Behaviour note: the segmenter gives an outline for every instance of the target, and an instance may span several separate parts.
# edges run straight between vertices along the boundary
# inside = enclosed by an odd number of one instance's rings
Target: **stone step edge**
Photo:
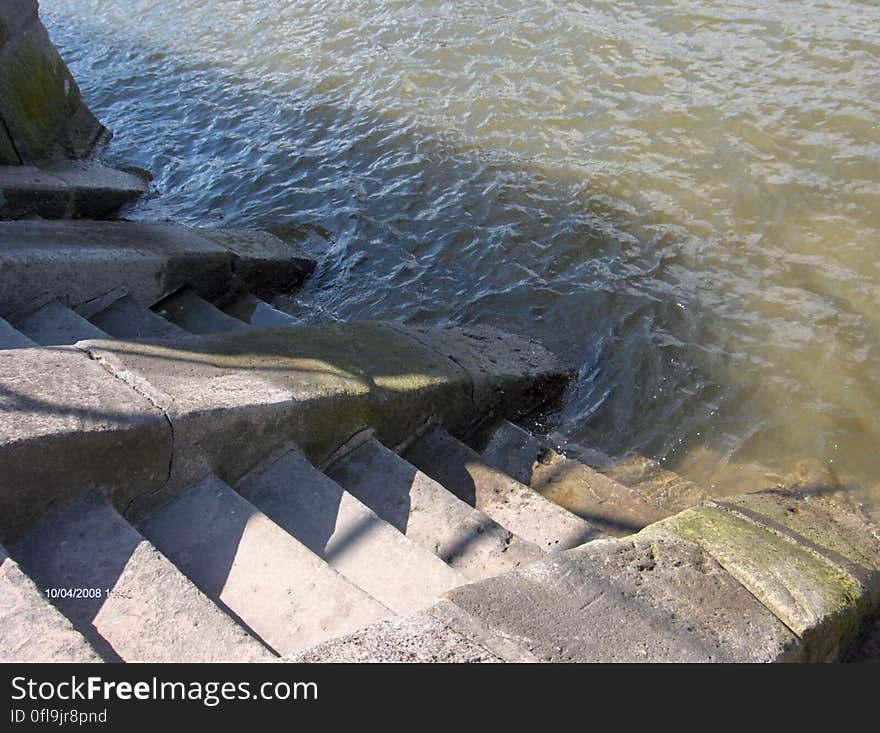
[[[666,525],[683,515],[705,508],[718,510],[742,523],[768,532],[797,549],[835,569],[861,590],[863,595],[855,600],[849,614],[854,617],[859,628],[854,632],[842,629],[838,618],[841,612],[823,616],[817,626],[801,631],[793,627],[784,617],[784,610],[763,598],[721,557],[716,556],[712,546],[704,546],[705,551],[719,563],[726,573],[743,585],[756,600],[785,625],[808,647],[805,651],[809,658],[822,657],[816,650],[836,649],[836,660],[843,659],[868,631],[872,622],[880,617],[880,566],[870,568],[816,542],[766,515],[743,506],[738,506],[730,501],[773,492],[756,492],[729,499],[707,499],[696,506],[650,525],[635,535],[649,538],[653,535],[663,536]],[[689,538],[683,538],[690,543],[695,541]]]
[[[720,509],[746,522],[763,528],[820,558],[830,563],[854,579],[870,597],[872,605],[880,606],[880,572],[871,569],[862,564],[845,557],[836,551],[820,545],[799,533],[768,517],[746,507],[737,506],[726,501],[710,499],[700,505]]]
[[[429,647],[439,637],[445,637],[447,645],[451,642],[453,649],[479,649],[490,659],[481,661],[516,663],[537,663],[542,661],[513,639],[493,632],[477,618],[460,608],[452,601],[442,597],[419,612],[376,622],[357,631],[322,643],[271,662],[276,663],[326,663],[328,654],[331,661],[338,663],[412,662],[407,649],[414,643],[422,642]],[[435,626],[431,639],[420,639],[422,632],[418,627],[426,622]],[[474,660],[457,658],[457,662]],[[423,659],[419,662],[438,661]]]

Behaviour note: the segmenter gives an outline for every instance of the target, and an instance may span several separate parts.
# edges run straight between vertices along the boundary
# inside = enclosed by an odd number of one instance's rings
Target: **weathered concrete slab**
[[[467,577],[479,579],[508,571],[541,558],[544,554],[538,547],[520,538],[485,514],[462,501],[438,483],[372,438],[327,468],[328,475],[374,511],[383,519],[423,547],[429,550]]]
[[[153,344],[110,342],[80,342],[79,347],[87,350],[104,367],[145,394],[165,411],[174,428],[176,450],[169,491],[182,489],[210,472],[233,484],[272,451],[286,444],[297,444],[311,461],[319,465],[355,433],[374,427],[380,440],[393,446],[402,443],[431,417],[454,427],[480,418],[472,399],[470,378],[446,356],[435,352],[384,324],[353,323],[296,328],[260,329]]]
[[[0,351],[0,534],[5,541],[42,517],[52,506],[91,491],[104,492],[117,508],[124,509],[135,496],[157,490],[167,481],[171,451],[171,430],[161,411],[76,349],[59,347]]]
[[[197,662],[220,661],[241,662],[266,661],[274,658],[268,650],[207,598],[176,568],[99,496],[93,493],[37,526],[10,548],[37,583],[44,588],[86,588],[98,592],[97,599],[90,592],[83,598],[64,595],[53,602],[105,657],[132,662]]]
[[[123,286],[139,302],[149,304],[187,284],[201,294],[211,297],[226,293],[232,281],[230,258],[226,250],[201,237],[193,229],[172,225],[125,222],[51,221],[0,222],[0,313],[7,314],[23,305],[31,298],[42,293],[49,293],[75,306]]]
[[[228,229],[213,228],[200,230],[203,236],[232,252],[232,268],[237,277],[248,284],[251,291],[259,295],[273,295],[294,290],[315,267],[315,263],[296,242],[278,237],[268,232],[246,229]]]
[[[811,548],[766,527],[743,519],[718,507],[704,505],[683,512],[653,525],[638,534],[647,538],[673,537],[697,543],[796,634],[803,639],[805,658],[821,661],[837,659],[860,632],[867,612],[867,598],[859,579]]]
[[[220,480],[212,476],[201,481],[151,516],[141,527],[141,531],[209,597],[230,609],[278,654],[288,654],[348,633],[393,614],[390,610],[339,574],[324,561]]]
[[[46,596],[21,570],[16,562],[0,546],[0,662],[6,663],[13,662],[73,662],[78,663],[103,661],[85,639],[57,609],[48,601]]]
[[[152,311],[144,305],[137,303],[131,295],[125,295],[89,317],[89,320],[102,330],[114,338],[126,340],[159,339],[181,338],[188,336],[187,332],[178,326]]]
[[[554,555],[527,568],[452,590],[446,597],[489,629],[490,633],[515,641],[544,662],[759,662],[799,659],[798,638],[697,544],[666,538],[645,538],[638,535],[632,538],[596,541],[576,549]]]
[[[569,510],[604,532],[616,535],[631,534],[671,513],[655,505],[638,491],[611,479],[577,460],[570,459],[559,453],[546,441],[507,421],[502,421],[493,431],[480,455],[486,463],[506,473],[539,493],[547,499]]]
[[[403,452],[404,458],[468,504],[483,512],[521,538],[547,551],[554,551],[572,548],[602,536],[596,528],[566,509],[549,501],[530,488],[484,462],[476,452],[451,436],[440,427],[433,426]]]
[[[0,350],[11,349],[30,348],[38,345],[23,334],[2,318],[0,318]]]
[[[56,297],[33,312],[14,321],[15,326],[30,339],[43,346],[70,345],[80,340],[109,338],[108,334],[61,303]]]
[[[75,307],[123,287],[139,302],[150,305],[185,286],[211,300],[237,292],[250,284],[246,278],[252,275],[258,285],[261,266],[282,267],[278,262],[267,263],[266,258],[258,253],[253,260],[214,241],[213,230],[158,223],[74,221],[0,221],[0,315],[7,315],[42,293],[48,293]],[[289,264],[289,268],[300,268],[304,256],[299,252]],[[227,233],[222,242],[228,243],[234,235]]]
[[[66,161],[47,165],[39,168],[31,166],[0,166],[0,218],[13,219],[29,216],[37,216],[47,219],[74,218],[100,218],[115,212],[147,191],[149,183],[139,176],[105,166],[95,161]]]
[[[473,399],[485,415],[494,412],[514,421],[530,412],[563,390],[571,370],[536,342],[488,327],[478,326],[463,328],[430,328],[395,326],[401,331],[439,353],[445,354],[470,375],[473,383]]]
[[[493,637],[486,631],[472,625],[464,633],[456,621],[460,616],[449,603],[441,602],[430,609],[412,616],[389,619],[347,636],[323,644],[284,659],[285,662],[312,663],[489,663],[534,661],[533,657],[511,642]]]
[[[413,613],[425,607],[444,592],[468,581],[429,550],[424,549],[386,522],[360,501],[294,451],[289,451],[265,469],[248,478],[237,487],[240,493],[286,531],[327,562],[343,576],[397,613],[404,614]]]
[[[211,334],[245,330],[248,328],[247,324],[227,314],[188,288],[183,289],[169,296],[154,306],[154,311],[187,332],[194,334]]]
[[[14,156],[7,151],[0,160],[4,164],[28,163],[51,157],[85,157],[99,141],[109,136],[105,128],[95,119],[82,100],[78,86],[51,41],[37,14],[37,0],[9,0],[0,5],[0,117],[14,147]]]

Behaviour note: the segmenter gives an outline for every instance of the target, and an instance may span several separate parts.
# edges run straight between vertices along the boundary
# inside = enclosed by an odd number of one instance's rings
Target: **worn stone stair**
[[[151,307],[141,304],[123,288],[72,309],[64,305],[58,298],[38,297],[9,316],[16,326],[0,318],[0,349],[27,348],[38,346],[72,345],[79,341],[93,339],[142,340],[167,339],[243,330],[252,327],[291,327],[298,322],[253,295],[246,294],[224,311],[190,290],[185,288]]]
[[[315,467],[298,452],[291,450],[264,468],[245,478],[237,487],[239,493],[295,538],[328,563],[343,576],[397,613],[409,614],[427,606],[445,592],[468,581],[465,577],[382,519],[368,507]]]
[[[186,287],[212,302],[219,302],[247,290],[256,294],[289,292],[299,285],[316,264],[296,244],[260,231],[195,228],[171,224],[118,221],[66,221],[23,220],[0,222],[0,314],[5,318],[43,293],[75,308],[123,287],[139,303],[151,305]]]
[[[11,349],[29,348],[38,346],[37,344],[11,325],[4,319],[0,317],[0,350]]]
[[[137,302],[130,294],[125,294],[89,317],[91,322],[114,338],[125,340],[148,339],[168,339],[186,336],[187,332],[178,326]]]
[[[13,323],[18,330],[33,341],[42,346],[67,345],[80,340],[108,338],[108,334],[63,304],[56,297],[23,315],[11,316]]]
[[[240,297],[222,309],[224,313],[241,321],[248,325],[256,327],[288,327],[298,325],[298,321],[292,316],[270,305],[264,301],[248,293]]]
[[[466,503],[485,513],[520,537],[548,551],[555,551],[572,548],[602,536],[594,526],[560,506],[548,500],[532,489],[486,463],[474,450],[451,436],[439,426],[433,426],[406,449],[404,457],[423,472],[433,478]]]
[[[847,501],[816,494],[768,491],[705,504],[682,512],[628,537],[594,541],[511,572],[456,588],[430,609],[419,614],[379,623],[297,654],[290,661],[327,662],[498,661],[587,662],[776,662],[831,661],[843,658],[870,626],[880,601],[880,537],[875,526]]]
[[[144,177],[105,166],[95,161],[62,161],[40,167],[28,166],[0,166],[0,218],[17,218],[36,215],[46,219],[77,217],[97,219],[114,213],[122,206],[146,192],[148,184]]]
[[[166,505],[140,526],[142,533],[198,586],[212,600],[222,603],[278,653],[286,654],[343,634],[391,614],[389,609],[349,582],[320,558],[218,478],[209,476]]]
[[[503,413],[513,421],[555,394],[565,367],[536,345],[488,331],[444,329],[410,331],[399,325],[364,323],[290,328],[256,328],[138,343],[108,339],[0,352],[0,504],[0,539],[8,550],[0,576],[0,608],[28,614],[34,622],[3,630],[11,657],[122,661],[339,661],[769,661],[838,659],[850,650],[880,610],[880,540],[877,529],[829,496],[767,493],[701,503],[617,539],[602,538],[597,528],[619,533],[648,519],[627,502],[669,513],[669,508],[580,464],[572,454],[505,422],[480,446],[473,436]],[[115,289],[78,304],[78,317],[92,318],[113,308],[143,310],[141,296]],[[76,599],[68,592],[79,587],[92,593]]]
[[[484,462],[508,474],[518,481],[529,486],[546,498],[576,514],[604,532],[615,535],[625,535],[635,532],[673,512],[657,500],[653,501],[639,490],[622,484],[578,460],[567,457],[556,451],[552,443],[504,419],[492,431],[481,452]]]
[[[243,330],[248,327],[244,322],[227,314],[188,288],[184,288],[153,305],[153,310],[190,333],[199,335],[204,334],[223,333],[238,330]]]
[[[662,509],[666,515],[684,510],[706,499],[708,495],[702,487],[688,480],[676,472],[663,467],[659,462],[637,453],[633,453],[614,460],[595,448],[583,446],[555,433],[550,435],[548,442],[556,446],[559,453],[570,459],[576,460],[614,481],[636,491],[649,502]]]
[[[79,632],[75,630],[69,620],[64,616],[47,600],[47,596],[22,571],[16,562],[0,546],[0,662],[100,662],[101,658]]]
[[[522,539],[483,513],[462,501],[448,490],[376,440],[372,437],[330,466],[326,472],[335,481],[373,510],[376,514],[415,542],[435,554],[468,578],[479,579],[507,571],[540,558],[543,553],[539,547]]]
[[[97,494],[90,494],[33,528],[8,549],[42,591],[57,589],[61,595],[51,601],[89,641],[105,660],[198,662],[217,661],[262,661],[274,658],[270,651],[222,611],[190,582],[177,568]],[[79,588],[89,595],[81,598],[69,596]]]

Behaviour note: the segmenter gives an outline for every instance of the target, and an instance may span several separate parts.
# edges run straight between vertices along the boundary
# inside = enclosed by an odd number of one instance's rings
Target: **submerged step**
[[[15,349],[35,347],[37,344],[15,328],[4,319],[0,318],[0,349]]]
[[[47,599],[47,595],[25,575],[15,561],[0,546],[0,662],[25,662],[29,663],[50,662],[98,662],[102,661],[85,639],[71,624]]]
[[[326,561],[347,579],[396,612],[402,614],[415,612],[452,588],[468,581],[435,555],[412,541],[331,479],[319,471],[299,453],[291,450],[267,468],[238,487],[239,492],[285,530]]]
[[[543,554],[539,548],[523,540],[481,512],[466,504],[429,477],[374,439],[370,439],[327,469],[327,474],[374,511],[377,515],[414,541],[433,552],[465,576],[476,579],[492,576],[539,559]]]
[[[223,603],[278,653],[287,654],[347,633],[392,614],[390,610],[350,583],[320,558],[218,478],[209,476],[182,494],[153,515],[142,526],[143,533],[153,542],[210,597]]]
[[[572,548],[599,537],[601,533],[589,523],[560,506],[549,501],[527,486],[489,465],[473,450],[451,436],[439,427],[432,427],[405,451],[404,457],[464,501],[482,511],[522,538],[550,551]]]
[[[656,461],[639,454],[631,454],[615,460],[595,448],[591,448],[569,441],[564,435],[553,433],[551,438],[565,456],[594,469],[609,479],[637,492],[653,505],[659,508],[666,516],[696,505],[707,498],[707,494],[697,485],[673,471],[664,468]]]
[[[224,308],[223,312],[253,327],[285,327],[296,326],[299,322],[292,316],[270,305],[264,301],[250,294],[246,294]]]
[[[39,525],[9,548],[41,589],[59,589],[58,597],[51,600],[105,658],[136,662],[157,662],[260,661],[272,659],[271,653],[205,596],[98,494],[91,494]]]
[[[184,288],[153,306],[153,310],[173,323],[192,334],[211,334],[222,333],[248,329],[247,325],[243,322],[226,314],[218,308],[188,288]]]
[[[505,420],[494,429],[481,455],[487,463],[533,489],[546,498],[576,514],[603,531],[618,535],[631,534],[669,514],[654,505],[638,491],[619,483],[584,464],[559,454],[548,442]]]
[[[43,346],[62,345],[70,345],[82,340],[109,338],[108,334],[61,303],[56,297],[26,316],[15,320],[15,326],[23,333],[38,344]]]
[[[107,307],[93,315],[89,316],[89,320],[99,328],[113,337],[121,340],[150,339],[166,339],[186,336],[188,332],[135,301],[131,295],[124,295]]]

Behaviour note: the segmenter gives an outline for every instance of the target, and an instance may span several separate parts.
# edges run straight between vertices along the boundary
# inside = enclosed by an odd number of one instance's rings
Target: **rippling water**
[[[157,195],[137,205],[131,216],[209,224],[268,225],[301,237],[322,264],[297,300],[305,319],[384,318],[419,323],[487,323],[537,337],[580,369],[550,425],[616,455],[639,450],[721,494],[793,481],[841,482],[877,510],[880,505],[880,256],[880,6],[874,1],[675,0],[422,2],[247,0],[42,0],[43,17],[94,110],[116,134],[106,157],[153,170]]]

